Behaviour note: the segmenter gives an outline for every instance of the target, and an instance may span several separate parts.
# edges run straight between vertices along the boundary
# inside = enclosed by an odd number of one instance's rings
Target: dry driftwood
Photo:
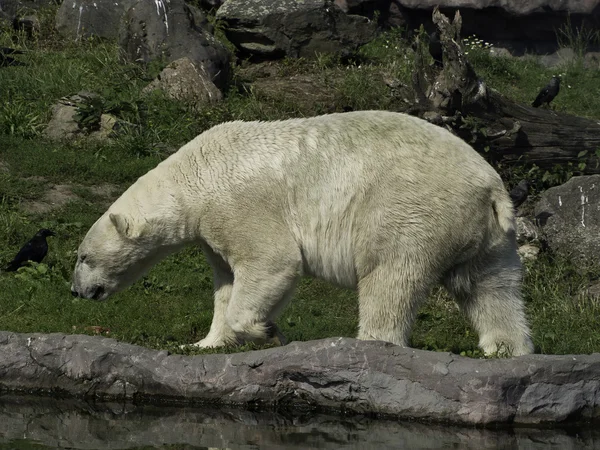
[[[600,173],[600,165],[596,152],[600,147],[600,121],[570,115],[544,108],[537,108],[513,102],[487,86],[478,76],[463,53],[460,43],[461,18],[458,10],[452,22],[436,8],[433,13],[433,21],[439,30],[443,53],[443,69],[440,71],[427,63],[424,55],[427,50],[424,35],[417,39],[415,70],[413,77],[413,87],[416,98],[412,113],[438,124],[446,126],[486,155],[491,161],[507,163],[534,164],[543,169],[549,169],[558,164],[574,163],[576,167],[585,161],[585,167],[581,166],[581,173]]]

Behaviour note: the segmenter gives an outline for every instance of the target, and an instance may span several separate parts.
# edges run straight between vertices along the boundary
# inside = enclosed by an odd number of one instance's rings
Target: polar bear
[[[479,333],[479,345],[487,355],[507,348],[513,356],[532,353],[533,349],[521,294],[522,271],[516,245],[513,207],[499,175],[475,150],[447,130],[406,114],[380,111],[363,111],[270,122],[227,122],[205,131],[135,182],[92,226],[79,247],[71,288],[74,295],[101,301],[133,283],[163,257],[188,245],[200,245],[214,272],[214,314],[210,332],[194,346],[215,347],[250,341],[275,340],[273,321],[290,300],[296,281],[303,275],[318,277],[341,286],[359,290],[359,339],[382,340],[406,347],[416,313],[434,285],[443,283]]]

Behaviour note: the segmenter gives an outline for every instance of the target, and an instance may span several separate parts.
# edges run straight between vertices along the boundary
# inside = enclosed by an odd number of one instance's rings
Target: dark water
[[[84,449],[240,449],[248,450],[335,449],[377,450],[390,449],[444,449],[448,448],[471,449],[600,449],[600,431],[578,431],[526,429],[500,430],[485,430],[390,421],[380,421],[357,417],[346,418],[324,415],[307,415],[297,416],[227,410],[222,411],[188,408],[123,406],[115,404],[92,405],[81,402],[49,399],[0,397],[0,449],[32,449],[55,448]]]

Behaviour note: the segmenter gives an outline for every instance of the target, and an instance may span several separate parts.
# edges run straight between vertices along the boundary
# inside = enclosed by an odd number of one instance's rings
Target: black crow
[[[429,44],[428,46],[429,52],[434,60],[435,65],[441,67],[443,66],[443,62],[442,57],[443,53],[442,46],[440,39],[439,31],[436,30],[429,35]]]
[[[25,65],[25,64],[7,55],[23,54],[24,52],[19,50],[5,47],[0,47],[0,67],[5,66]]]
[[[532,104],[533,107],[538,107],[545,103],[549,105],[552,100],[556,97],[559,92],[560,86],[560,78],[554,75],[550,82],[541,90],[536,98]]]
[[[48,251],[48,245],[46,241],[46,236],[55,236],[55,233],[47,229],[40,229],[33,238],[26,243],[20,250],[13,260],[9,264],[5,269],[5,271],[15,271],[24,265],[29,261],[33,261],[37,263],[40,263],[46,255]]]
[[[514,208],[518,208],[522,204],[524,203],[528,196],[528,192],[529,186],[527,180],[522,180],[511,190],[509,194],[513,203]]]

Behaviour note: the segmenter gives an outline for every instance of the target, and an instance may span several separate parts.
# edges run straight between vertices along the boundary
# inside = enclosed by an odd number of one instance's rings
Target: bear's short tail
[[[492,206],[496,221],[504,233],[516,232],[515,213],[513,204],[507,192],[503,189],[499,190],[495,190],[492,194]]]

